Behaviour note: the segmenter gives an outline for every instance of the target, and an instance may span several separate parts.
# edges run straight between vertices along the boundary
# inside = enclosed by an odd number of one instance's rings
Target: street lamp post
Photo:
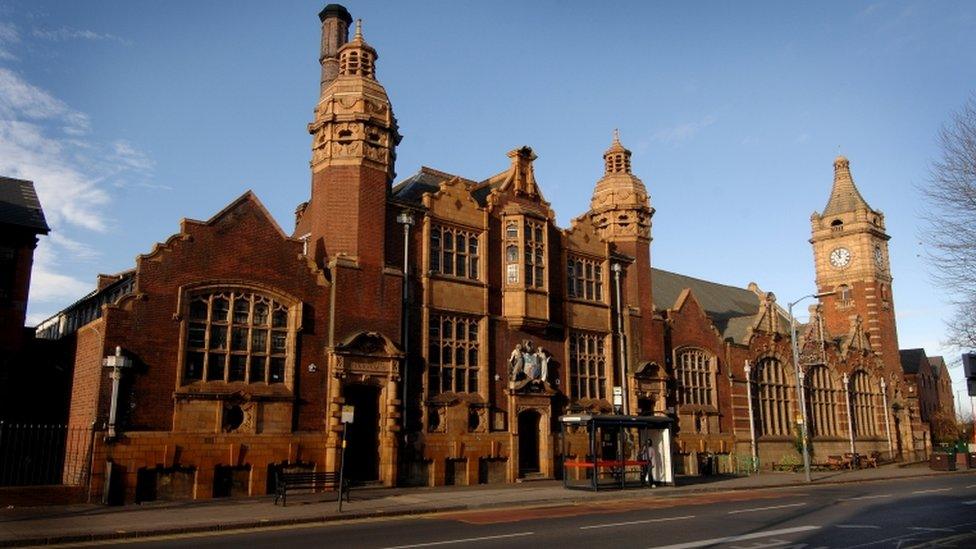
[[[889,451],[889,457],[893,459],[893,450],[890,429],[888,404],[886,383],[884,377],[881,377],[880,383],[883,399],[883,403],[885,418],[885,422],[886,434]]]
[[[748,404],[749,418],[750,436],[752,459],[752,464],[751,468],[754,472],[758,471],[758,457],[753,405],[753,400],[751,376],[751,366],[747,359],[744,365],[744,372],[746,379],[748,399],[747,400]]]
[[[790,318],[791,330],[791,343],[796,380],[796,387],[798,395],[798,401],[801,412],[801,434],[805,479],[806,482],[811,482],[810,459],[808,445],[807,413],[805,392],[803,388],[803,383],[804,375],[800,367],[798,344],[796,330],[796,321],[792,312],[793,306],[808,298],[820,298],[835,294],[835,292],[827,292],[823,293],[811,294],[802,297],[788,304],[788,313]]]
[[[622,267],[620,263],[614,262],[611,267],[614,274],[615,288],[617,307],[617,313],[618,335],[620,385],[622,394],[621,403],[621,412],[625,415],[629,414],[628,397],[628,389],[626,363],[626,350],[624,338],[624,320],[623,307],[620,282]]]
[[[408,375],[409,353],[409,316],[410,308],[408,303],[409,289],[409,248],[410,230],[416,221],[410,211],[403,210],[397,217],[397,222],[402,225],[404,230],[403,251],[402,318],[402,330],[401,339],[404,355],[402,378],[402,422],[404,444],[408,442],[408,427],[407,423],[408,409],[408,388],[409,380]]]

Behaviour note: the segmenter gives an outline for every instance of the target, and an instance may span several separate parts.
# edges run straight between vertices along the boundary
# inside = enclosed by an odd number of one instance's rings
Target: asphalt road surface
[[[285,547],[289,549],[324,547],[402,549],[436,547],[440,548],[583,547],[633,547],[671,549],[702,547],[765,548],[770,547],[815,548],[896,547],[976,547],[976,475],[958,475],[830,486],[817,486],[701,494],[688,496],[635,498],[573,505],[496,509],[446,513],[411,518],[381,519],[212,534],[176,536],[115,544],[145,548],[179,547],[232,548]]]

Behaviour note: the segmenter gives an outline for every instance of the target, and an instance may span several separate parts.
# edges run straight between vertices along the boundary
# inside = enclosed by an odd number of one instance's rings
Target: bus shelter
[[[568,488],[593,490],[635,488],[660,484],[674,485],[674,477],[671,456],[671,419],[663,416],[640,416],[573,414],[559,417],[564,486]]]

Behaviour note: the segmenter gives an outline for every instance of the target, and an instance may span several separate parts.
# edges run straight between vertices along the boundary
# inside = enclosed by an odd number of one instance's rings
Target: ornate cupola
[[[363,265],[381,266],[385,264],[385,210],[391,182],[394,177],[395,149],[401,138],[390,101],[384,88],[376,79],[377,51],[364,40],[361,20],[357,21],[353,38],[347,42],[349,14],[342,6],[330,4],[319,14],[322,21],[322,90],[308,129],[313,138],[311,163],[312,185],[310,200],[298,208],[295,236],[307,240],[309,254],[322,265],[341,254]]]
[[[384,88],[376,79],[376,61],[378,57],[376,50],[363,39],[361,20],[357,20],[354,38],[338,49],[338,74],[322,91],[315,113],[315,120],[308,126],[313,138],[313,173],[333,165],[365,165],[384,170],[389,183],[394,177],[395,148],[401,139],[389,99]]]
[[[608,240],[614,240],[622,238],[633,238],[650,239],[651,220],[654,210],[650,206],[650,200],[645,186],[641,180],[631,173],[631,152],[622,145],[619,139],[619,134],[615,129],[613,142],[608,150],[604,153],[605,173],[596,186],[591,200],[590,213],[595,225]]]

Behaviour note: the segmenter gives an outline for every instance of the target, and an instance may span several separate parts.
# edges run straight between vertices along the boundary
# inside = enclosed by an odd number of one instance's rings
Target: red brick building
[[[52,400],[63,400],[64,395],[57,392],[58,381],[42,361],[37,360],[37,354],[28,351],[34,347],[34,333],[25,327],[26,313],[34,253],[40,235],[49,234],[49,228],[32,182],[13,178],[0,177],[0,421],[12,422],[56,420],[60,418],[46,414],[44,408],[38,405],[38,399],[44,397],[38,387],[44,387],[57,395]],[[60,410],[65,408],[60,402]]]
[[[207,221],[184,220],[178,232],[137,260],[134,270],[100,280],[100,289],[40,328],[53,338],[74,332],[75,359],[71,422],[77,425],[99,424],[111,417],[112,378],[101,362],[118,348],[132,364],[121,376],[114,437],[95,438],[93,486],[100,490],[104,462],[111,461],[128,500],[266,493],[279,468],[337,468],[342,405],[354,405],[356,417],[349,429],[349,474],[362,481],[396,484],[474,484],[558,476],[557,417],[569,411],[613,411],[612,388],[623,387],[623,413],[672,415],[677,421],[676,453],[680,471],[697,473],[701,464],[731,470],[735,456],[759,455],[766,464],[795,455],[796,386],[787,315],[772,293],[703,281],[651,268],[652,209],[646,186],[631,171],[629,152],[616,136],[603,157],[605,175],[595,183],[589,210],[561,229],[534,176],[532,148],[515,148],[498,174],[478,181],[427,167],[393,185],[398,129],[389,98],[376,76],[378,53],[364,41],[359,25],[349,41],[350,16],[343,6],[329,5],[322,12],[322,92],[309,130],[313,137],[310,198],[297,208],[294,230],[285,232],[249,191]],[[823,215],[815,214],[813,237],[820,291],[833,293],[812,310],[811,322],[801,328],[801,363],[807,382],[815,459],[837,452],[910,451],[924,437],[914,385],[900,373],[888,270],[865,246],[887,247],[881,216],[860,200],[845,161],[838,160],[832,197]],[[855,238],[844,265],[830,267],[833,252]]]

